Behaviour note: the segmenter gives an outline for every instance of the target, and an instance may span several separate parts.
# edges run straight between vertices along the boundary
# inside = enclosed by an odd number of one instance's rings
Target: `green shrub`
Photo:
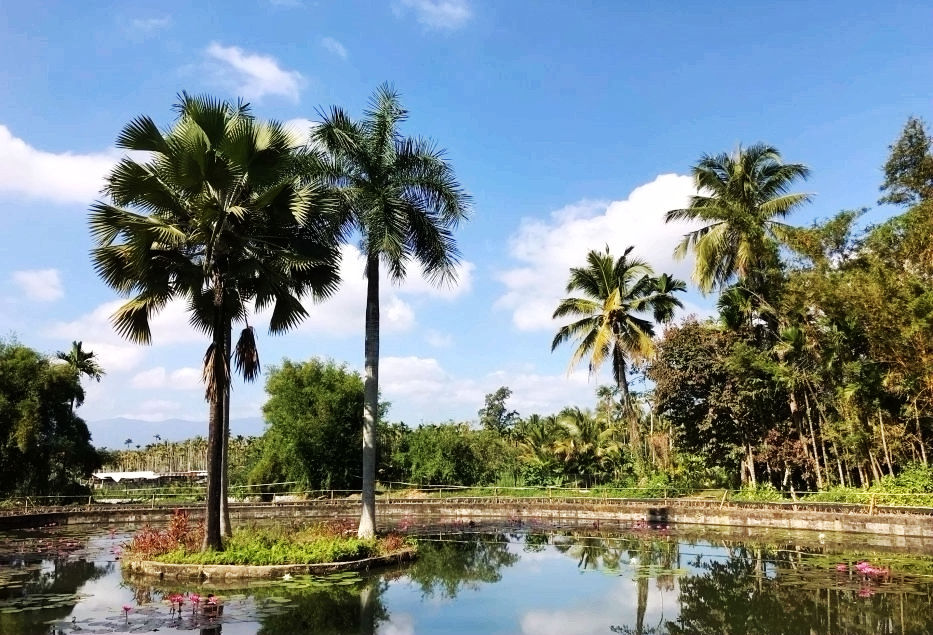
[[[355,560],[390,553],[397,550],[404,541],[392,534],[376,539],[361,540],[347,531],[341,523],[329,523],[306,527],[295,527],[279,526],[264,528],[238,528],[227,541],[224,551],[197,551],[195,546],[166,542],[161,552],[151,548],[145,551],[134,551],[131,544],[127,551],[128,558],[144,558],[172,564],[221,564],[250,565],[312,564]]]

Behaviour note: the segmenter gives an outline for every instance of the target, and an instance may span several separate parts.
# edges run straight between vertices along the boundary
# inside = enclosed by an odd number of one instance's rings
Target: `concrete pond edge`
[[[322,575],[347,571],[366,571],[373,568],[411,561],[416,557],[417,551],[414,547],[408,547],[388,554],[356,560],[313,564],[255,565],[206,564],[173,564],[147,560],[126,559],[122,561],[122,568],[132,574],[163,579],[210,580],[251,579],[274,579],[289,575]]]

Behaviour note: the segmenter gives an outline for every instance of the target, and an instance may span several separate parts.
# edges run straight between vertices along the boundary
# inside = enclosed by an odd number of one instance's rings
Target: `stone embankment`
[[[761,528],[878,534],[896,537],[920,538],[933,544],[933,509],[921,508],[866,507],[854,505],[815,503],[741,503],[701,499],[666,499],[648,500],[593,498],[551,498],[464,497],[436,499],[431,498],[379,500],[377,504],[378,522],[384,526],[425,519],[443,522],[487,521],[497,519],[536,523],[586,522],[649,523],[669,525],[709,525],[751,529]],[[161,523],[176,509],[188,511],[195,520],[203,514],[203,506],[111,506],[65,508],[37,513],[0,516],[0,529],[70,524]],[[295,518],[314,520],[357,517],[359,513],[359,499],[324,499],[299,502],[230,505],[231,518],[236,521]]]
[[[412,548],[406,548],[393,553],[354,561],[313,564],[260,565],[169,564],[154,561],[126,560],[122,563],[123,569],[133,574],[155,577],[164,580],[200,580],[221,581],[239,579],[281,578],[286,575],[323,575],[346,571],[363,571],[409,561],[414,558],[416,551]]]

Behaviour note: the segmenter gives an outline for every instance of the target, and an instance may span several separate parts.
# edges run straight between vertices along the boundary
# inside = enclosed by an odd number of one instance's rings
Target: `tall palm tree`
[[[280,124],[256,122],[247,105],[182,94],[173,126],[163,133],[149,117],[141,116],[130,122],[118,137],[117,146],[145,154],[145,159],[126,157],[119,162],[107,179],[105,191],[112,202],[97,202],[91,207],[90,226],[97,244],[92,253],[95,269],[107,284],[130,299],[111,317],[115,328],[122,336],[141,344],[151,343],[150,318],[175,298],[187,302],[192,326],[211,338],[205,359],[206,398],[209,403],[208,484],[204,548],[223,549],[220,521],[224,438],[223,423],[230,382],[230,334],[233,323],[245,321],[249,309],[258,312],[271,307],[269,331],[278,334],[296,326],[307,314],[301,299],[326,297],[337,287],[337,250],[322,221],[328,198],[327,189],[319,184],[299,181],[295,153],[290,136]],[[239,370],[248,377],[258,371],[254,351],[244,350]]]
[[[673,294],[686,290],[685,283],[666,274],[654,278],[652,268],[643,260],[629,257],[634,247],[629,246],[617,260],[613,258],[607,246],[604,252],[593,250],[586,255],[587,267],[571,268],[566,289],[568,293],[579,291],[583,297],[569,297],[561,300],[553,315],[555,319],[571,316],[578,319],[561,327],[552,340],[552,351],[568,340],[575,340],[577,344],[570,361],[571,370],[588,356],[590,373],[595,374],[607,358],[611,358],[613,377],[620,392],[624,415],[630,415],[632,409],[627,374],[631,360],[649,357],[653,351],[654,322],[670,322],[675,309],[683,305]]]
[[[106,374],[103,368],[98,364],[95,353],[83,350],[82,341],[73,341],[70,350],[66,352],[60,351],[57,354],[57,358],[65,362],[69,368],[80,381],[81,376],[86,376],[100,382],[101,378]],[[78,405],[83,401],[83,390],[82,392],[71,399],[71,411],[73,412],[76,405],[76,400],[79,400]]]
[[[739,147],[733,154],[704,155],[691,171],[699,194],[692,196],[688,208],[667,211],[665,221],[701,221],[705,226],[686,234],[675,250],[675,256],[682,259],[691,249],[696,256],[693,278],[704,294],[716,287],[725,287],[736,277],[751,284],[753,290],[762,292],[763,278],[777,263],[777,245],[787,239],[791,227],[779,221],[811,198],[809,194],[788,192],[794,180],[808,178],[809,170],[804,164],[784,163],[777,149],[764,144],[756,144],[746,148]]]
[[[452,231],[468,216],[469,200],[442,151],[429,139],[402,137],[399,127],[409,114],[401,106],[398,93],[387,84],[377,89],[362,120],[354,121],[338,106],[322,114],[323,122],[313,130],[313,145],[326,151],[326,156],[318,157],[311,152],[308,169],[311,174],[324,174],[339,190],[341,197],[337,220],[338,234],[347,239],[356,232],[360,238],[360,247],[366,263],[367,292],[365,322],[365,368],[363,430],[362,511],[358,534],[364,538],[375,534],[375,482],[376,430],[378,411],[379,319],[379,284],[380,264],[385,264],[392,279],[399,281],[405,278],[408,264],[415,259],[430,280],[436,283],[453,283],[459,254]]]

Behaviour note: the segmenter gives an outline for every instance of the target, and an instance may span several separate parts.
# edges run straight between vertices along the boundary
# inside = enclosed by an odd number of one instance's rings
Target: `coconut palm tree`
[[[379,317],[379,290],[380,266],[384,265],[393,281],[404,280],[410,261],[416,260],[429,280],[439,284],[454,282],[459,255],[452,231],[467,217],[469,200],[442,151],[429,139],[402,137],[399,127],[409,115],[400,103],[398,93],[387,84],[377,89],[362,120],[354,121],[338,106],[321,115],[323,120],[312,132],[313,145],[326,151],[323,159],[311,152],[307,170],[313,175],[323,174],[339,189],[341,201],[337,222],[338,233],[345,238],[357,233],[365,263],[367,290],[365,321],[365,365],[363,435],[362,509],[358,535],[369,538],[375,531],[375,482],[376,430],[378,415]]]
[[[768,274],[778,263],[777,246],[788,238],[790,227],[780,221],[796,208],[811,199],[809,194],[788,192],[794,180],[807,178],[810,170],[803,164],[784,163],[779,152],[772,147],[761,143],[747,148],[739,147],[733,154],[704,155],[691,171],[699,194],[692,196],[688,208],[667,211],[665,221],[698,221],[704,223],[702,227],[686,234],[675,250],[675,257],[682,258],[692,249],[696,257],[693,278],[703,293],[707,293],[715,287],[726,287],[736,276],[757,292],[762,292]]]
[[[318,300],[333,292],[337,284],[337,248],[322,221],[329,191],[318,183],[299,181],[292,139],[280,124],[257,122],[246,105],[181,94],[173,127],[162,132],[149,117],[139,116],[125,127],[116,141],[119,147],[144,154],[144,158],[124,157],[108,176],[104,190],[111,202],[96,202],[91,208],[90,227],[97,244],[92,253],[95,269],[107,284],[130,299],[111,317],[117,332],[140,345],[151,343],[150,318],[175,299],[186,302],[192,326],[211,338],[204,362],[209,421],[205,548],[221,549],[220,510],[224,443],[223,422],[230,381],[230,333],[233,324],[245,321],[249,310],[259,312],[269,308],[269,331],[278,334],[295,326],[308,314],[301,301],[308,296]],[[247,378],[258,372],[254,347],[247,340],[237,366]],[[253,338],[248,325],[244,338]]]
[[[80,381],[81,376],[86,376],[100,382],[101,378],[106,374],[103,368],[98,364],[95,353],[83,350],[81,341],[73,341],[71,349],[67,352],[59,351],[56,358],[65,362],[69,368]],[[83,390],[77,395],[71,398],[71,410],[73,413],[76,405],[80,405],[83,401]]]
[[[654,322],[669,322],[673,317],[674,309],[683,305],[673,294],[686,290],[685,283],[666,274],[654,278],[652,268],[643,260],[629,257],[634,247],[628,247],[620,258],[614,260],[607,246],[604,252],[593,250],[586,255],[587,267],[571,268],[566,289],[568,293],[579,291],[583,297],[569,297],[561,300],[553,315],[555,319],[569,316],[579,318],[559,329],[552,342],[552,351],[568,340],[575,340],[577,344],[570,361],[571,370],[588,356],[590,373],[595,374],[607,358],[611,358],[613,377],[620,391],[624,415],[632,413],[627,374],[631,360],[646,358],[653,353]]]

